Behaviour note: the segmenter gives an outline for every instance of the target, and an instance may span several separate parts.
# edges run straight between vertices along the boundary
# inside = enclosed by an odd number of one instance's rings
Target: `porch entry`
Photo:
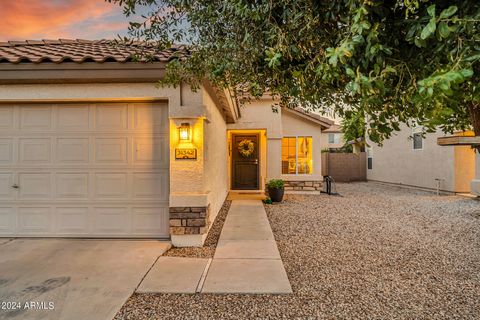
[[[232,134],[232,154],[231,158],[232,162],[232,182],[231,182],[233,190],[258,190],[260,185],[260,163],[259,165],[260,151],[259,134]]]

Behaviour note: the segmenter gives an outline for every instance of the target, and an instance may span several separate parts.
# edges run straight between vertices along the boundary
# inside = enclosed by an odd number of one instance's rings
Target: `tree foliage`
[[[373,141],[379,142],[399,128],[400,123],[409,123],[413,119],[430,131],[438,127],[447,132],[474,127],[476,135],[480,135],[480,0],[337,0],[333,1],[291,0],[276,1],[266,0],[197,1],[191,0],[107,0],[122,4],[126,15],[134,13],[138,6],[150,6],[152,10],[143,23],[130,23],[130,37],[157,42],[160,49],[175,43],[187,43],[193,46],[192,58],[184,61],[176,60],[169,64],[164,84],[175,84],[185,82],[197,87],[205,77],[219,86],[241,87],[253,97],[258,97],[267,91],[279,98],[282,104],[287,106],[298,104],[317,110],[333,106],[339,115],[345,117],[356,113],[365,114],[369,123],[368,134]]]
[[[347,114],[345,118],[341,120],[341,127],[343,135],[343,141],[347,142],[361,138],[365,138],[366,124],[364,116],[359,112]]]

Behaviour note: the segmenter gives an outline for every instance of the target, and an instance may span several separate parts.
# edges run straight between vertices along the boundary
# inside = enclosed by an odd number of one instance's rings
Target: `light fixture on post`
[[[191,139],[191,131],[190,124],[188,123],[181,123],[181,125],[179,128],[179,140],[183,142],[192,140]]]

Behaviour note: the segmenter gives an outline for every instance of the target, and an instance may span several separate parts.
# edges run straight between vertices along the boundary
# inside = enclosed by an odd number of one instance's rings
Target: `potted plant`
[[[283,198],[284,192],[284,181],[280,179],[271,179],[267,184],[268,192],[272,202],[281,202]]]

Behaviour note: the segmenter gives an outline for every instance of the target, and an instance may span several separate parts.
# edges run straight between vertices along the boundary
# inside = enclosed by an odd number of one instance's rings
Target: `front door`
[[[233,134],[232,137],[233,144],[232,153],[232,189],[237,190],[259,190],[259,138],[258,134]]]

